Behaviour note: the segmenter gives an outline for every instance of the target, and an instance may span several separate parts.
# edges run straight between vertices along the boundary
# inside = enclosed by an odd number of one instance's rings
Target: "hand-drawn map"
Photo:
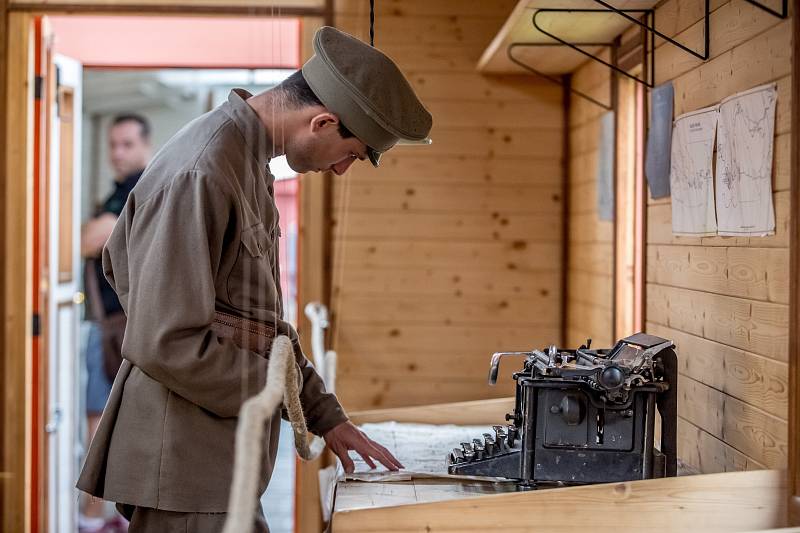
[[[389,422],[367,423],[359,427],[374,440],[382,444],[406,467],[398,472],[391,472],[378,465],[377,470],[371,470],[361,458],[354,455],[355,473],[345,475],[347,479],[355,479],[363,481],[403,481],[414,478],[425,477],[460,479],[476,479],[471,476],[456,476],[447,474],[446,457],[453,448],[459,447],[461,442],[470,442],[474,438],[492,431],[490,425],[482,426],[436,425]]]
[[[716,203],[719,234],[731,236],[763,236],[773,234],[775,230],[775,221],[771,183],[775,114],[777,91],[775,84],[769,84],[734,95],[723,100],[719,107],[719,122],[718,126],[716,184]]]
[[[694,237],[715,235],[717,230],[714,206],[713,154],[718,112],[716,107],[709,107],[681,115],[675,119],[672,136],[670,171],[670,182],[672,209],[672,229],[674,234]]]

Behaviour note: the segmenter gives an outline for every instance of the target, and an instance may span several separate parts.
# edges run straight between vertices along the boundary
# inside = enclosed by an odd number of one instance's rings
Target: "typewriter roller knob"
[[[615,389],[621,386],[625,379],[624,372],[617,366],[609,366],[602,371],[599,377],[600,384],[607,389]]]

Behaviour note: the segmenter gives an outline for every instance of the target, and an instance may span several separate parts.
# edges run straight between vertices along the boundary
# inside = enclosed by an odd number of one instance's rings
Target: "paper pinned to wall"
[[[613,220],[615,203],[614,194],[614,183],[615,131],[614,112],[610,111],[601,116],[600,127],[600,136],[597,175],[597,199],[598,219],[603,220]]]
[[[718,115],[716,106],[701,109],[677,117],[673,127],[670,169],[670,181],[672,208],[672,229],[674,234],[693,237],[715,235],[717,228],[715,213],[713,169],[713,154]]]
[[[651,197],[655,199],[670,196],[670,156],[672,136],[674,88],[671,81],[652,89],[650,97],[651,101],[650,124],[648,131],[645,168],[645,173],[649,186]]]
[[[719,235],[734,236],[763,236],[774,234],[775,222],[771,182],[772,172],[774,130],[777,89],[776,84],[768,84],[728,97],[720,103],[717,146],[716,193],[716,203]]]

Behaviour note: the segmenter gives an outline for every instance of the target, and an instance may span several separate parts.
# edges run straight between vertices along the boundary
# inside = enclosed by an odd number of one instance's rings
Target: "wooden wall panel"
[[[513,393],[509,379],[494,387],[486,385],[490,354],[501,349],[528,349],[560,340],[563,164],[562,159],[564,117],[561,87],[524,76],[482,76],[475,72],[477,61],[512,9],[515,1],[412,0],[376,2],[375,44],[396,61],[434,117],[431,146],[399,146],[387,154],[377,170],[364,164],[354,166],[346,176],[333,178],[333,346],[339,354],[338,393],[347,409],[405,406],[506,396]],[[368,2],[335,0],[336,26],[363,39],[368,39]]]
[[[786,467],[787,459],[789,248],[789,222],[791,107],[791,20],[782,21],[741,0],[714,0],[711,5],[710,60],[703,62],[660,41],[656,53],[656,82],[672,81],[675,89],[675,115],[714,104],[732,94],[764,83],[777,82],[778,98],[773,173],[776,235],[762,238],[705,237],[689,238],[672,236],[670,199],[647,201],[647,331],[676,341],[680,363],[679,455],[692,466],[703,472]],[[695,49],[702,49],[702,3],[691,0],[667,0],[657,10],[658,29]]]
[[[0,180],[0,199],[4,207],[0,210],[0,241],[4,271],[2,285],[2,347],[0,353],[2,360],[2,430],[2,461],[0,522],[4,531],[25,531],[30,528],[31,491],[30,452],[31,387],[30,383],[32,291],[32,256],[31,244],[32,210],[33,114],[31,104],[33,100],[33,60],[32,17],[25,13],[11,13],[3,16],[4,46],[10,60],[0,69],[9,81],[4,92],[3,155],[3,176],[10,178]]]
[[[521,185],[530,184],[532,180],[538,185],[551,184],[555,186],[562,182],[562,173],[561,162],[552,157],[540,158],[488,158],[470,155],[429,157],[418,149],[409,156],[399,147],[384,155],[381,160],[380,168],[361,166],[356,173],[352,172],[347,176],[351,183],[367,182],[372,183],[397,182],[406,183],[411,179],[421,182],[455,186],[463,186],[475,184],[488,185]]]
[[[577,346],[591,338],[595,347],[608,347],[612,344],[613,312],[613,242],[614,222],[599,219],[597,204],[597,173],[599,153],[600,122],[604,109],[574,94],[570,99],[569,120],[569,157],[568,168],[569,204],[567,209],[569,230],[566,243],[568,247],[567,286],[566,345]],[[610,102],[609,84],[610,78],[608,69],[597,62],[588,61],[574,73],[571,81],[573,88],[604,102]],[[603,58],[609,59],[607,51]]]

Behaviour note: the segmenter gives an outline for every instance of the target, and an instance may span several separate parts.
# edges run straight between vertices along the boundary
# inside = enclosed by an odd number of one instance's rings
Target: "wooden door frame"
[[[800,138],[800,14],[797,9],[800,2],[794,0],[793,22],[792,85],[791,89],[792,103],[791,111],[792,121],[791,141],[790,216],[789,225],[790,247],[789,337],[789,411],[788,415],[789,455],[788,459],[789,477],[789,500],[788,505],[789,525],[800,526],[800,441],[800,374],[800,215]]]
[[[304,20],[302,50],[304,58],[310,55],[309,31],[322,24],[333,25],[333,0],[320,0],[317,6],[309,6],[310,0],[168,0],[162,3],[155,0],[0,0],[0,76],[0,203],[0,265],[3,275],[0,285],[0,305],[3,319],[0,325],[0,390],[4,390],[0,410],[0,529],[27,533],[40,530],[31,520],[31,422],[30,403],[32,318],[32,250],[33,152],[32,148],[33,114],[33,21],[35,16],[73,14],[110,14],[217,16],[247,15],[300,17]],[[302,301],[326,301],[328,272],[325,267],[326,247],[330,208],[329,179],[317,179],[313,184],[308,180],[309,197],[304,200],[300,223],[305,244],[301,252],[304,282],[299,295]],[[303,502],[298,500],[297,517],[306,522],[308,513]],[[301,529],[310,531],[319,521],[315,518],[308,525],[298,524]]]
[[[636,83],[632,85],[633,111],[631,123],[634,137],[632,178],[634,182],[633,193],[627,200],[632,207],[630,220],[625,220],[632,232],[632,256],[634,269],[630,297],[622,301],[619,285],[623,277],[620,272],[620,198],[621,154],[625,153],[620,136],[621,112],[621,85],[634,83],[612,73],[612,109],[615,115],[614,154],[614,209],[612,295],[613,299],[612,324],[612,341],[628,334],[621,327],[625,321],[620,317],[619,309],[621,304],[631,306],[633,315],[630,326],[635,330],[642,331],[646,322],[646,223],[647,189],[644,176],[644,157],[647,128],[647,112],[648,96],[646,91],[641,95],[641,84]],[[615,39],[614,65],[631,75],[640,76],[648,69],[649,60],[646,47],[648,33],[643,29],[637,32],[630,31]],[[645,107],[640,115],[639,103]],[[645,135],[641,139],[639,133]]]
[[[32,252],[31,233],[32,221],[33,145],[32,141],[33,121],[33,86],[31,76],[33,69],[33,37],[32,16],[26,13],[4,14],[6,42],[5,75],[3,86],[5,108],[0,110],[3,119],[4,141],[0,157],[3,163],[4,177],[0,199],[2,205],[0,254],[3,262],[2,311],[2,359],[5,396],[3,404],[3,436],[2,451],[3,467],[2,522],[4,531],[29,531],[31,514],[30,481],[30,392],[27,385],[30,377],[32,295]]]

